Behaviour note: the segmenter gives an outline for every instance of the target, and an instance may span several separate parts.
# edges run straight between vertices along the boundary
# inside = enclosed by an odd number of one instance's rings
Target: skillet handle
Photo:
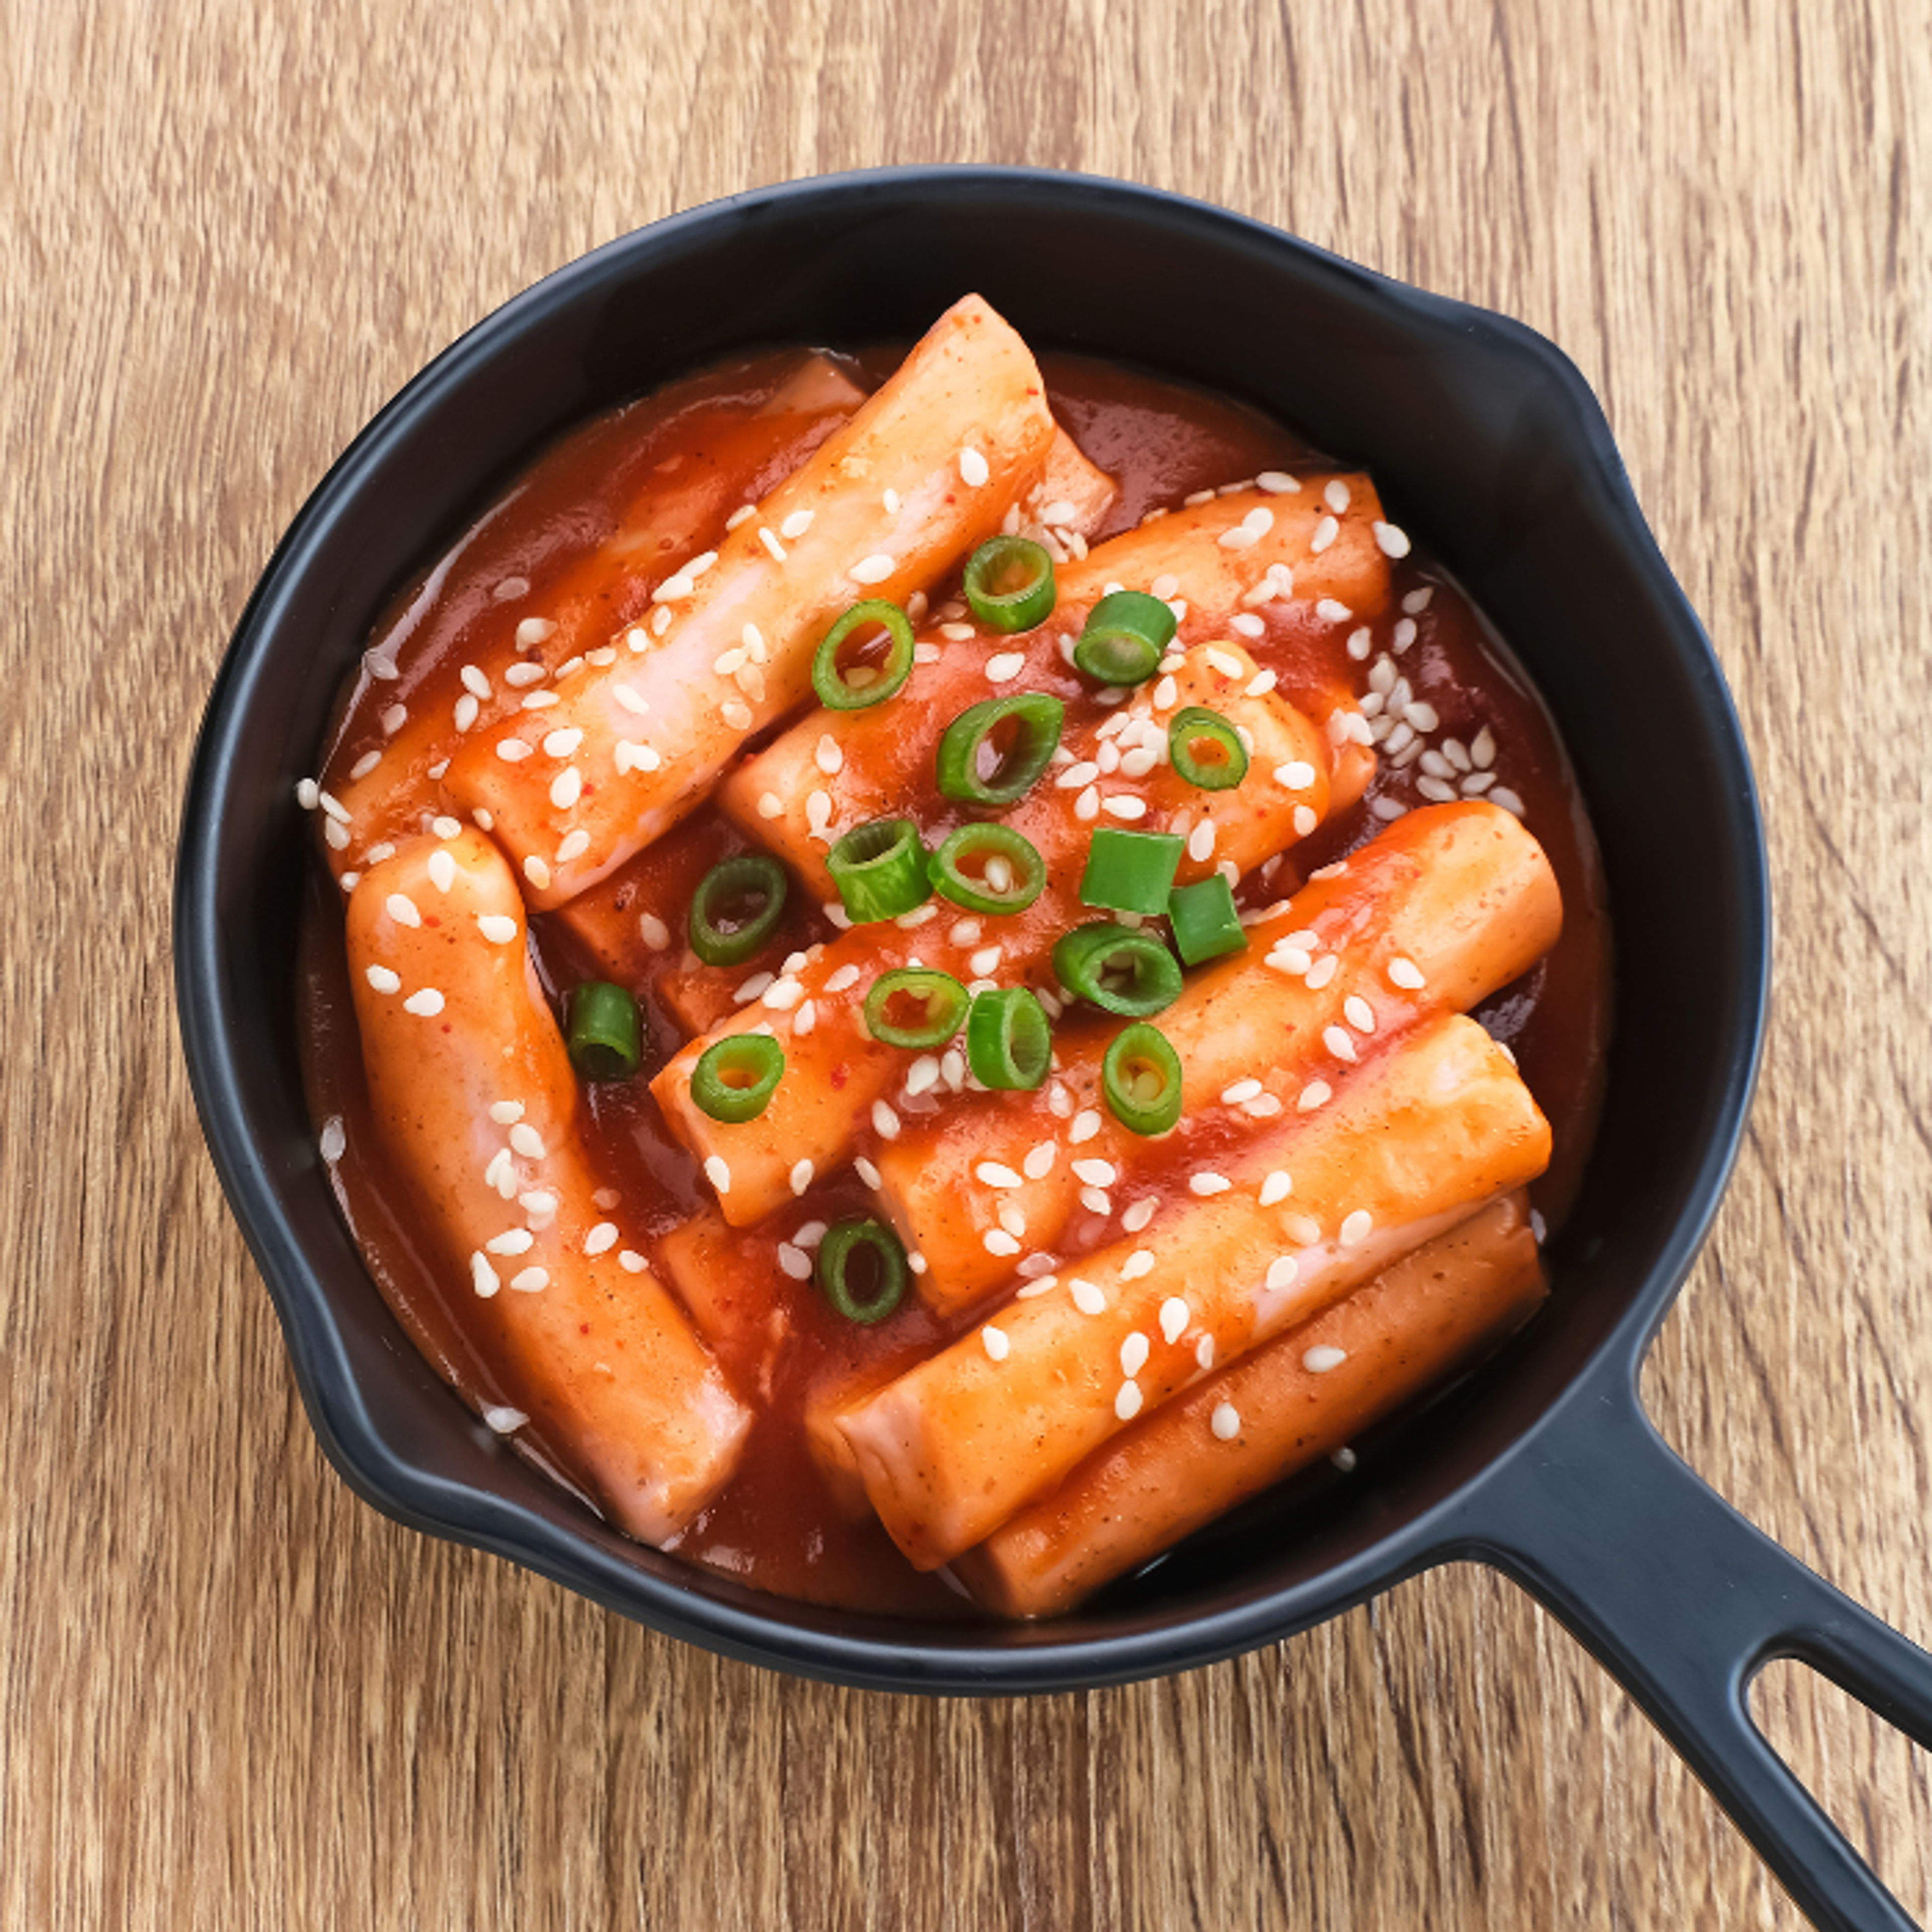
[[[1534,1594],[1613,1673],[1664,1732],[1817,1926],[1836,1932],[1912,1932],[1912,1922],[1750,1720],[1745,1697],[1764,1664],[1786,1657],[1808,1663],[1926,1748],[1932,1748],[1932,1657],[1858,1606],[1746,1522],[1700,1479],[1658,1436],[1628,1382],[1610,1390],[1586,1385],[1497,1467],[1467,1505],[1457,1550],[1496,1566]]]

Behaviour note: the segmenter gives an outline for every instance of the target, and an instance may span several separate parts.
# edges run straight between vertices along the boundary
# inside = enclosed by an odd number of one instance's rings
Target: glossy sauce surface
[[[1558,741],[1533,691],[1470,603],[1418,548],[1396,565],[1390,609],[1369,628],[1323,622],[1298,604],[1246,645],[1293,699],[1298,682],[1342,670],[1359,694],[1400,677],[1434,753],[1494,741],[1492,789],[1511,794],[1550,857],[1564,896],[1564,931],[1550,956],[1475,1015],[1511,1049],[1554,1131],[1555,1157],[1533,1198],[1552,1226],[1574,1197],[1594,1126],[1611,1015],[1610,943],[1593,838]],[[815,1395],[908,1366],[986,1312],[942,1321],[911,1298],[875,1327],[855,1328],[779,1266],[778,1246],[806,1224],[869,1210],[870,1197],[848,1170],[754,1228],[724,1234],[719,1301],[700,1321],[735,1388],[760,1412],[741,1468],[729,1486],[672,1547],[759,1588],[904,1615],[960,1613],[962,1602],[944,1576],[915,1574],[873,1520],[854,1522],[836,1508],[804,1442],[804,1412]],[[346,693],[324,764],[326,779],[381,741],[385,708],[454,706],[466,651],[516,610],[542,611],[546,591],[622,526],[626,506],[657,477],[700,478],[712,452],[800,366],[801,354],[779,354],[712,371],[590,424],[549,451],[395,602],[371,643],[397,676],[358,676]],[[302,1058],[314,1118],[342,1122],[344,1151],[334,1167],[338,1196],[384,1296],[436,1369],[479,1412],[503,1400],[494,1366],[465,1329],[468,1282],[460,1258],[429,1253],[416,1234],[425,1217],[374,1140],[346,976],[338,890],[320,862],[310,881],[302,946]],[[1042,357],[1055,415],[1088,457],[1115,477],[1121,492],[1097,541],[1187,496],[1258,474],[1322,467],[1317,454],[1290,432],[1227,401],[1107,364]],[[691,1031],[677,1018],[728,998],[712,968],[691,971],[676,941],[632,974],[650,1035],[642,1076],[587,1090],[586,1151],[642,1235],[654,1241],[704,1208],[709,1192],[689,1155],[669,1138],[646,1083]],[[628,920],[651,910],[680,936],[693,885],[744,838],[707,806],[640,856],[615,886],[612,904]],[[1424,802],[1420,756],[1400,766],[1385,752],[1368,794],[1237,893],[1244,905],[1273,900],[1375,836],[1396,808]],[[540,975],[554,999],[584,978],[609,976],[581,934],[556,916],[532,921]],[[652,586],[682,559],[646,556],[597,616],[608,634],[642,614]],[[771,956],[833,936],[817,910],[796,893]],[[566,1482],[567,1459],[524,1428],[514,1448]],[[848,366],[867,388],[894,366],[892,354],[866,352]],[[1106,1238],[1098,1220],[1060,1244],[1070,1258]],[[736,501],[718,495],[712,542]]]

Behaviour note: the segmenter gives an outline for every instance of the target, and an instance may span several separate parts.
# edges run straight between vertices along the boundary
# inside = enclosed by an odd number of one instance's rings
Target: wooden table
[[[196,722],[227,634],[280,529],[364,418],[458,332],[544,272],[634,225],[745,186],[853,165],[969,158],[1082,168],[1189,190],[1405,278],[1518,314],[1566,347],[1603,397],[1648,515],[1726,663],[1765,788],[1779,910],[1776,1019],[1748,1144],[1715,1235],[1652,1358],[1647,1395],[1670,1439],[1751,1516],[1923,1643],[1931,1640],[1932,821],[1927,550],[1932,540],[1932,33],[1923,0],[1313,5],[660,0],[436,7],[26,2],[9,8],[0,108],[0,480],[7,702],[0,709],[5,1050],[0,1196],[0,1924],[1053,1928],[1792,1926],[1797,1915],[1646,1721],[1564,1634],[1487,1573],[1441,1572],[1282,1647],[1169,1683],[1023,1703],[911,1702],[794,1683],[663,1641],[494,1560],[422,1540],[362,1507],[325,1466],[302,1414],[273,1317],[204,1156],[177,1046],[167,956],[171,844]],[[1916,1912],[1932,1912],[1932,1785],[1901,1741],[1794,1666],[1760,1694],[1767,1726]]]

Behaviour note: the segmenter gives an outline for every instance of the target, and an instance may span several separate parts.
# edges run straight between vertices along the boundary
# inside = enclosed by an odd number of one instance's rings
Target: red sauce
[[[1552,1226],[1573,1199],[1594,1130],[1611,1012],[1610,945],[1599,865],[1588,819],[1553,726],[1526,680],[1463,593],[1419,549],[1394,566],[1394,596],[1364,660],[1350,656],[1342,626],[1275,628],[1249,647],[1264,665],[1279,657],[1290,695],[1295,668],[1343,668],[1358,690],[1384,656],[1440,720],[1432,745],[1494,740],[1493,769],[1549,855],[1564,895],[1565,928],[1551,954],[1475,1016],[1512,1049],[1554,1132],[1554,1159],[1532,1198]],[[739,1474],[674,1547],[758,1588],[903,1615],[959,1614],[964,1606],[943,1578],[914,1573],[874,1520],[854,1524],[836,1508],[802,1438],[804,1407],[818,1387],[909,1364],[970,1323],[936,1318],[911,1298],[886,1322],[856,1328],[780,1270],[770,1226],[731,1234],[719,1356],[734,1385],[760,1410]],[[326,770],[381,739],[381,712],[401,698],[415,709],[453,705],[467,650],[502,618],[499,586],[527,579],[527,608],[621,525],[625,508],[654,475],[691,476],[800,364],[784,354],[712,370],[586,425],[541,457],[392,608],[373,641],[399,664],[397,679],[358,678],[346,695]],[[339,1200],[380,1290],[426,1358],[474,1408],[502,1400],[493,1368],[464,1324],[467,1276],[418,1239],[428,1216],[382,1156],[371,1124],[344,962],[339,892],[318,863],[304,913],[299,994],[303,1066],[314,1118],[342,1120],[346,1148],[334,1169]],[[1052,356],[1042,360],[1055,415],[1091,460],[1116,476],[1122,491],[1101,536],[1132,526],[1148,512],[1268,469],[1304,472],[1325,466],[1294,434],[1227,400],[1101,362]],[[645,1078],[590,1089],[585,1138],[590,1156],[646,1239],[660,1239],[706,1202],[694,1160],[667,1134],[646,1079],[688,1036],[659,996],[668,980],[644,992],[650,1040]],[[1395,806],[1418,802],[1419,760],[1399,769],[1385,751],[1369,794],[1245,890],[1252,901],[1285,896],[1310,871],[1366,843]],[[660,842],[638,890],[676,928],[697,877],[743,838],[707,808]],[[598,970],[580,942],[555,918],[532,922],[540,970],[553,994]],[[813,1188],[784,1226],[861,1210],[868,1198],[849,1173]],[[640,616],[668,557],[612,596],[608,631]],[[790,915],[772,954],[831,936],[809,905]],[[524,1429],[512,1445],[562,1480],[568,1458]],[[898,359],[881,351],[848,365],[870,388]],[[714,543],[732,503],[719,501]],[[1084,1245],[1077,1227],[1060,1248]]]

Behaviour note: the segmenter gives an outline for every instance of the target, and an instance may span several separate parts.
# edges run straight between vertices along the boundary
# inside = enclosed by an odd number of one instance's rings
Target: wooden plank
[[[328,1472],[300,1414],[272,1314],[201,1152],[172,1024],[166,950],[170,845],[196,720],[225,638],[278,535],[344,442],[418,365],[496,304],[589,247],[674,208],[797,173],[962,158],[1082,167],[1180,188],[1281,224],[1373,266],[1515,313],[1566,346],[1606,402],[1640,497],[1730,673],[1764,789],[1779,901],[1777,1012],[1749,1143],[1716,1233],[1652,1360],[1646,1393],[1671,1439],[1755,1520],[1924,1642],[1932,1640],[1927,1430],[1932,1402],[1932,818],[1927,779],[1932,319],[1932,32],[1924,0],[1744,8],[1690,0],[1267,8],[1222,0],[1075,2],[528,0],[461,8],[20,0],[0,52],[0,389],[1,820],[0,1317],[0,1922],[11,1927],[662,1924],[742,1928],[1795,1926],[1797,1915],[1646,1722],[1564,1634],[1494,1576],[1456,1569],[1264,1654],[1168,1683],[1024,1703],[913,1702],[783,1681],[657,1639],[496,1562],[430,1543],[377,1519]],[[1920,1916],[1932,1915],[1932,1783],[1924,1761],[1795,1670],[1766,1685],[1765,1721]]]

